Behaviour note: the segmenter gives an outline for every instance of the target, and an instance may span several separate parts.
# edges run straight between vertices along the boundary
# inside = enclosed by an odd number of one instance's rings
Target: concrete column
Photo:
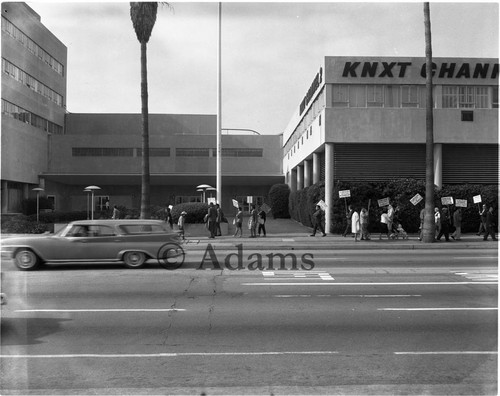
[[[304,168],[302,165],[298,165],[297,168],[297,190],[300,190],[304,188]]]
[[[319,153],[313,153],[313,171],[312,169],[313,174],[313,178],[312,181],[314,185],[320,181],[320,157]]]
[[[330,232],[331,222],[331,218],[333,203],[333,195],[334,173],[334,147],[332,143],[326,143],[325,146],[325,202],[327,206],[325,214],[325,232],[328,233]]]
[[[290,188],[291,192],[293,192],[297,191],[297,171],[295,168],[290,171]]]
[[[440,191],[442,187],[442,144],[434,144],[434,183]]]
[[[304,187],[309,187],[311,184],[311,161],[309,160],[305,160],[304,163]]]

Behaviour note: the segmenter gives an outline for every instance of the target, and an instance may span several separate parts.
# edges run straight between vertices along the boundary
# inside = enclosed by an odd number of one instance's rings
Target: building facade
[[[321,180],[325,181],[328,202],[332,202],[331,191],[335,181],[380,181],[398,178],[413,178],[425,180],[426,111],[425,58],[347,57],[325,57],[311,85],[294,114],[283,136],[283,168],[292,191],[306,187]],[[498,59],[456,58],[433,58],[434,169],[436,185],[467,183],[498,184]]]
[[[2,213],[6,213],[19,211],[21,201],[33,194],[32,188],[38,187],[40,174],[48,170],[48,146],[49,136],[62,135],[64,131],[64,125],[66,97],[66,78],[67,48],[48,30],[42,25],[40,16],[24,3],[15,3],[3,2],[1,23],[2,37],[2,57],[1,98],[2,102],[1,165],[1,193]]]
[[[142,123],[140,114],[67,114],[64,135],[50,135],[49,144],[50,158],[47,171],[40,174],[46,190],[55,194],[57,210],[85,210],[87,203],[87,193],[82,190],[93,184],[101,188],[95,192],[95,203],[98,210],[103,208],[107,200],[112,205],[122,205],[129,208],[139,208],[141,191]],[[151,204],[161,206],[186,202],[198,202],[202,200],[203,192],[196,189],[204,183],[216,187],[216,115],[185,115],[149,114],[151,198]],[[281,136],[226,133],[221,136],[222,158],[222,206],[226,212],[234,209],[231,201],[235,199],[247,210],[249,203],[262,203],[272,185],[285,182],[281,166]],[[215,191],[205,191],[205,198],[216,197]]]

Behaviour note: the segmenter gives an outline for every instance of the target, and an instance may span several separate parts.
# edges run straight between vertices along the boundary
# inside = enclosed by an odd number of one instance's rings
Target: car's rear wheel
[[[126,266],[130,268],[139,268],[143,266],[146,260],[146,256],[144,253],[140,252],[135,252],[131,251],[133,252],[126,252],[123,257],[123,260]]]
[[[24,270],[32,270],[36,269],[39,265],[40,261],[38,257],[32,250],[27,248],[17,250],[14,257],[15,264],[19,269]]]

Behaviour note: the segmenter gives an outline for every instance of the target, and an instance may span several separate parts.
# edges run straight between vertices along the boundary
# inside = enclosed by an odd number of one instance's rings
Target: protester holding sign
[[[320,206],[316,205],[314,214],[313,215],[314,228],[312,234],[309,236],[315,236],[316,232],[318,229],[322,232],[322,236],[325,237],[326,235],[322,222],[323,222],[323,212]]]
[[[355,210],[354,209],[353,214],[351,220],[351,226],[353,235],[354,234],[355,240],[357,243],[358,239],[358,235],[360,234],[360,218],[359,213]]]
[[[344,233],[342,234],[344,238],[349,233],[351,233],[352,216],[354,212],[353,209],[352,205],[349,205],[347,212],[346,210],[346,214],[347,224]]]
[[[485,233],[487,233],[486,223],[487,213],[487,207],[484,203],[481,210],[479,210],[480,220],[480,224],[479,229],[477,235],[480,236],[484,230]]]

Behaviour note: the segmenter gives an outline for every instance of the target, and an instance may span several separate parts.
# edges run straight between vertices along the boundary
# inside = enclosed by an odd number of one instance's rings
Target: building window
[[[493,86],[493,98],[489,98],[489,87],[485,86],[443,86],[442,103],[442,108],[490,108],[490,100],[491,102],[491,107],[496,109],[495,102],[498,106],[498,88]],[[495,87],[497,95],[495,100]]]
[[[364,85],[353,85],[349,86],[349,107],[355,107],[357,108],[362,107],[362,108],[366,107],[366,86]]]
[[[347,107],[349,103],[349,86],[347,85],[333,85],[333,107]]]
[[[2,58],[2,68],[3,72],[32,90],[40,94],[60,106],[63,106],[63,100],[62,96],[23,71],[8,61]]]
[[[108,148],[98,147],[94,148],[90,147],[72,147],[72,156],[77,157],[81,156],[88,157],[133,157],[133,148]]]
[[[95,205],[96,203],[95,210],[98,211],[105,211],[110,209],[109,198],[109,196],[95,196]]]
[[[476,103],[476,108],[489,108],[489,96],[488,94],[489,88],[485,86],[479,86],[477,87],[476,88],[476,98],[475,105]]]
[[[2,114],[6,115],[13,118],[25,123],[29,124],[35,127],[54,134],[63,134],[63,127],[49,121],[44,118],[34,114],[18,106],[6,101],[2,99]]]
[[[261,148],[254,149],[252,148],[222,148],[221,153],[223,157],[263,157],[263,149]]]
[[[418,86],[415,86],[410,85],[406,86],[402,86],[401,89],[401,103],[403,108],[410,107],[418,107],[419,103]]]
[[[383,107],[384,103],[384,89],[383,91],[384,86],[378,85],[368,85],[367,88],[367,106],[370,107]]]
[[[170,155],[170,148],[149,148],[149,153],[150,157],[169,157]],[[142,148],[137,148],[137,155],[138,157],[142,157]]]
[[[38,58],[44,62],[55,71],[62,76],[64,76],[64,69],[63,65],[54,58],[39,46],[25,34],[4,17],[2,17],[2,31],[6,33],[12,37],[17,40],[31,53]]]
[[[176,148],[176,156],[179,157],[209,157],[209,151],[211,151],[207,148]]]
[[[384,103],[384,107],[393,108],[399,108],[400,106],[400,87],[395,85],[386,85],[385,88]]]
[[[465,111],[465,110],[461,112],[461,120],[464,121],[472,122],[473,120],[473,111]]]
[[[476,87],[468,86],[460,86],[458,90],[459,98],[459,107],[462,108],[473,108],[475,107],[474,88]]]
[[[498,86],[494,86],[492,90],[492,108],[496,108],[500,107],[498,105]]]

